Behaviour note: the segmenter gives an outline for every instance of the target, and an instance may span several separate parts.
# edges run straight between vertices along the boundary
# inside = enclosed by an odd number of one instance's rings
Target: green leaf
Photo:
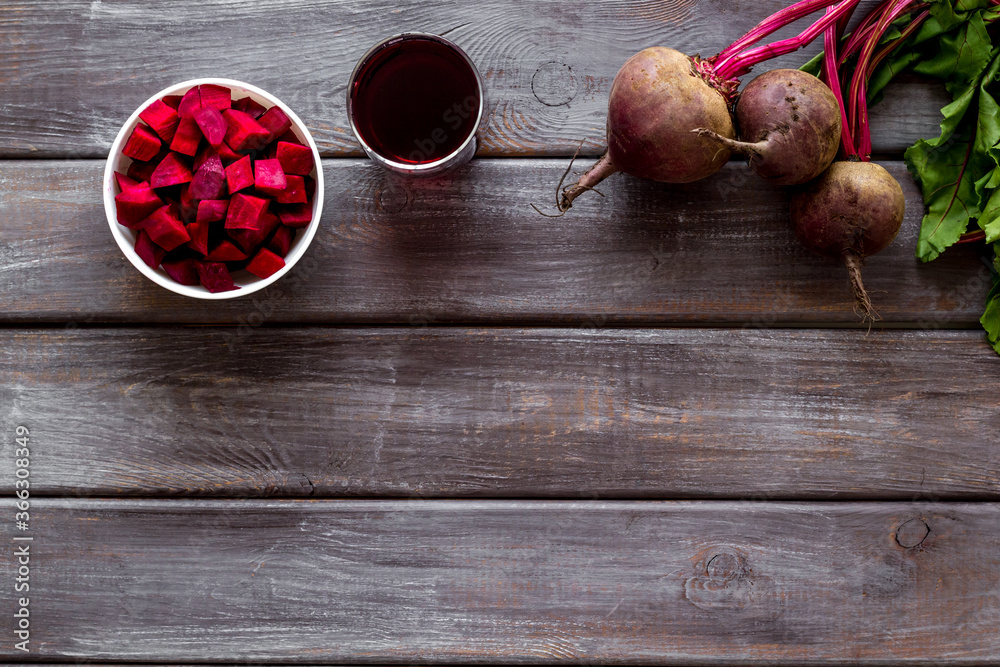
[[[823,60],[825,52],[821,51],[806,63],[800,67],[800,70],[819,77],[823,67]]]
[[[987,242],[992,243],[1000,239],[1000,190],[993,190],[992,194],[984,207],[982,214],[979,219],[979,226],[985,231]]]
[[[976,80],[991,60],[991,43],[981,13],[974,13],[955,32],[941,36],[936,45],[936,53],[931,57],[916,64],[913,69],[916,73],[939,78],[945,80],[950,92],[962,88],[969,82]]]
[[[994,283],[995,284],[987,297],[985,310],[980,320],[989,341],[995,351],[1000,355],[1000,279]]]

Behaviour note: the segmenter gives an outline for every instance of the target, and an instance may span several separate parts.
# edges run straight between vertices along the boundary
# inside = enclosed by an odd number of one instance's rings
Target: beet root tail
[[[856,310],[861,314],[863,322],[874,322],[881,319],[872,302],[864,286],[861,275],[862,258],[853,253],[847,253],[844,260],[849,272],[852,291],[855,299]]]
[[[572,205],[575,199],[585,192],[592,190],[606,178],[619,171],[612,161],[608,153],[605,153],[596,164],[581,176],[577,183],[567,187],[562,193],[558,207],[561,212],[566,212]]]
[[[704,128],[699,128],[692,131],[703,137],[708,138],[718,143],[733,152],[743,155],[757,157],[761,157],[763,153],[763,146],[764,142],[754,143],[745,142],[732,139],[723,136],[711,130]]]

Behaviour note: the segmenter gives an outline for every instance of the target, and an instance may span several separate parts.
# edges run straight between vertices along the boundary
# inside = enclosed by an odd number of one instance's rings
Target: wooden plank
[[[284,0],[280,2],[178,0],[153,12],[141,0],[56,0],[34,3],[6,0],[0,4],[0,41],[6,54],[0,65],[4,98],[0,108],[0,157],[103,157],[127,116],[148,97],[171,84],[200,76],[223,76],[250,82],[271,92],[290,105],[308,124],[325,156],[361,155],[346,118],[345,91],[355,61],[377,40],[406,30],[444,33],[468,51],[485,76],[491,105],[482,154],[493,156],[571,155],[584,138],[588,154],[602,151],[609,83],[629,55],[647,46],[666,45],[691,53],[713,54],[787,1],[740,2],[735,0],[598,0],[584,4],[562,0],[527,3],[511,0],[477,4],[458,0]],[[899,153],[917,137],[936,135],[944,98],[940,86],[904,85],[889,96],[909,101],[873,113],[876,151]],[[818,45],[775,62],[776,66],[799,66],[818,50]],[[794,34],[789,28],[775,37]]]
[[[860,326],[843,267],[801,249],[787,221],[788,192],[759,181],[743,164],[733,164],[711,179],[687,186],[667,186],[616,175],[602,190],[607,197],[590,196],[561,219],[543,218],[530,208],[532,201],[549,207],[566,160],[478,160],[450,178],[401,182],[364,160],[331,160],[324,164],[328,192],[321,228],[307,256],[293,274],[264,293],[225,302],[203,302],[176,296],[143,277],[124,257],[111,238],[99,194],[102,163],[95,161],[27,161],[0,163],[0,217],[5,223],[0,245],[0,321],[7,322],[321,323],[496,323],[613,325],[618,324],[722,323],[754,325],[832,323]],[[982,246],[953,248],[937,261],[923,266],[912,257],[923,207],[919,192],[901,163],[884,163],[903,185],[909,211],[898,239],[889,249],[869,260],[864,278],[886,323],[976,327],[992,280]]]
[[[1000,361],[979,332],[708,330],[329,329],[316,327],[249,330],[190,328],[43,330],[7,330],[0,356],[0,426],[7,435],[23,424],[35,443],[31,482],[34,493],[98,495],[327,496],[633,498],[991,499],[1000,497],[1000,460],[995,443],[1000,424]],[[0,491],[13,493],[14,458],[0,458]]]
[[[842,663],[986,664],[1000,659],[1000,539],[1000,508],[992,504],[842,504],[435,501],[106,501],[52,500],[33,504],[29,602],[34,659],[336,663],[353,662],[704,664],[798,664],[815,661]],[[7,556],[0,567],[6,582],[14,581],[13,559]],[[6,640],[0,649],[4,658],[23,658]],[[11,637],[11,613],[1,622]]]

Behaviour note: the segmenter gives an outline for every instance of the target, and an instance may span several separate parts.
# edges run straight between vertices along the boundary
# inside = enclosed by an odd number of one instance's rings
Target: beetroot
[[[171,211],[169,206],[163,206],[151,214],[143,223],[143,228],[149,235],[153,242],[165,250],[170,251],[182,244],[190,241],[190,237],[183,224]]]
[[[285,263],[283,259],[266,248],[262,248],[253,258],[247,266],[247,270],[254,275],[262,279],[266,279],[285,266]]]
[[[267,109],[262,105],[258,103],[250,97],[245,97],[233,103],[233,108],[248,114],[254,119],[258,119]]]
[[[280,257],[285,257],[289,250],[295,233],[292,229],[282,225],[278,227],[266,247]]]
[[[132,229],[140,229],[142,223],[148,216],[161,207],[163,203],[160,198],[151,188],[147,182],[143,182],[130,189],[119,193],[115,198],[117,213],[117,221],[121,224]]]
[[[139,115],[140,119],[147,123],[156,133],[162,141],[168,144],[170,143],[174,135],[179,122],[179,117],[175,110],[170,107],[160,100],[156,100]]]
[[[252,162],[249,156],[244,156],[224,169],[230,194],[235,194],[239,191],[254,185],[254,178]]]
[[[225,263],[220,262],[196,261],[195,266],[201,283],[209,292],[214,293],[234,290],[239,288],[234,282]]]
[[[224,220],[229,206],[229,200],[201,200],[198,204],[196,222],[211,222]]]
[[[226,194],[226,180],[225,171],[221,160],[218,155],[213,154],[205,160],[192,179],[188,195],[195,200],[217,200]]]
[[[190,237],[190,241],[187,244],[188,247],[204,257],[209,253],[209,241],[210,221],[199,221],[186,225],[186,229]]]
[[[192,118],[194,115],[202,106],[200,89],[197,87],[193,87],[186,92],[181,99],[177,111],[178,115],[182,118]]]
[[[702,129],[726,140],[735,140],[735,126],[729,109],[739,88],[739,77],[750,71],[754,65],[805,46],[826,29],[849,16],[858,0],[802,0],[774,14],[712,58],[690,57],[672,49],[661,47],[648,48],[629,58],[616,75],[610,91],[607,125],[607,151],[595,165],[557,197],[560,214],[565,213],[580,194],[592,189],[607,177],[620,171],[642,178],[669,183],[687,183],[713,175],[728,161],[731,153],[728,147],[697,130]],[[832,4],[838,5],[798,36],[755,48],[749,48],[762,38],[798,19]]]
[[[307,200],[307,196],[305,188],[304,179],[302,176],[289,175],[285,177],[288,184],[285,189],[275,195],[276,202],[283,204],[305,203]]]
[[[161,188],[191,182],[193,177],[191,172],[187,165],[174,153],[169,153],[158,165],[150,176],[150,183],[153,188]]]
[[[212,250],[205,258],[210,261],[219,261],[223,262],[236,261],[240,261],[247,258],[247,254],[242,251],[238,247],[228,240],[223,240],[218,244]]]
[[[247,114],[230,108],[223,113],[228,128],[225,138],[226,142],[236,151],[255,150],[267,143],[270,132]]]
[[[803,191],[794,196],[791,203],[791,217],[797,237],[806,247],[819,254],[843,261],[849,269],[852,288],[859,308],[866,319],[876,319],[877,315],[861,280],[860,268],[864,257],[877,253],[890,244],[899,230],[905,211],[905,198],[899,183],[883,168],[871,162],[842,161],[833,163],[826,172]]]
[[[199,86],[199,91],[201,106],[215,109],[221,111],[231,108],[232,102],[232,91],[227,87],[214,84],[203,84]]]
[[[143,261],[154,270],[159,267],[162,260],[166,253],[166,251],[154,243],[146,231],[140,230],[136,238],[136,242],[134,248],[136,252]]]
[[[162,261],[162,267],[171,278],[182,285],[195,286],[200,284],[200,282],[194,259],[190,258],[185,258],[172,261]]]
[[[231,198],[225,224],[225,229],[261,229],[261,218],[268,209],[269,200],[242,194],[237,194]]]
[[[302,228],[308,226],[312,219],[312,208],[307,204],[296,204],[294,205],[283,205],[279,206],[276,212],[282,224],[291,228]]]
[[[132,188],[138,185],[140,181],[135,180],[116,171],[114,174],[115,181],[121,192]]]
[[[313,167],[313,157],[311,149],[302,145],[279,140],[277,144],[276,157],[280,163],[283,170],[286,174],[305,176],[311,174]]]
[[[148,127],[141,125],[137,125],[130,136],[122,150],[123,154],[136,160],[143,161],[147,161],[153,158],[159,152],[161,144],[160,140]]]
[[[244,251],[249,255],[268,238],[271,234],[280,224],[280,220],[274,213],[267,211],[262,215],[258,229],[229,229],[227,232],[234,242]]]
[[[219,110],[211,106],[204,106],[196,112],[193,117],[202,134],[211,146],[215,148],[219,148],[225,139],[227,128],[226,122]]]
[[[182,102],[183,96],[181,95],[169,95],[162,98],[163,103],[176,111],[179,107],[181,100]]]
[[[269,131],[268,143],[272,141],[279,136],[282,135],[291,128],[292,122],[280,107],[274,106],[269,109],[258,118],[256,119],[258,123]]]
[[[170,150],[192,157],[197,154],[202,135],[197,123],[192,117],[184,116],[180,121],[170,146]]]
[[[280,162],[276,159],[258,159],[254,165],[254,182],[256,191],[273,197],[277,197],[283,194],[288,184]]]
[[[698,129],[699,133],[714,140],[731,151],[748,156],[751,168],[761,176],[781,185],[794,185],[808,182],[823,173],[836,156],[840,145],[841,119],[838,101],[829,87],[813,75],[795,69],[776,69],[762,74],[749,83],[739,97],[735,112],[743,141],[721,136],[707,129]]]

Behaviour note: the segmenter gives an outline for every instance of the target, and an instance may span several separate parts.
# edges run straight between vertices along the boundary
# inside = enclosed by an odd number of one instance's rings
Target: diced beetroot
[[[187,183],[192,181],[193,176],[189,168],[176,154],[171,152],[163,159],[153,172],[150,178],[150,183],[153,188],[162,188]]]
[[[194,176],[189,189],[189,197],[195,200],[217,200],[226,194],[226,179],[225,170],[218,155],[210,155]]]
[[[235,152],[224,140],[217,150],[219,155],[222,160],[224,165],[228,165],[244,157],[242,154]]]
[[[269,200],[242,194],[236,194],[231,199],[225,223],[225,229],[260,229],[262,217],[267,210],[269,204]]]
[[[167,251],[153,242],[145,230],[140,230],[136,238],[136,242],[134,248],[136,252],[143,261],[154,270],[159,267]]]
[[[281,225],[277,229],[267,245],[267,248],[279,256],[284,258],[287,254],[296,232],[288,227]]]
[[[117,213],[117,219],[120,224],[132,229],[140,229],[147,217],[163,205],[159,196],[155,193],[147,182],[140,182],[138,185],[122,192],[115,197]]]
[[[290,129],[276,139],[278,140],[276,141],[289,143],[297,145],[305,145],[305,143],[297,137],[293,130]]]
[[[183,285],[195,286],[200,284],[199,276],[196,266],[195,260],[190,258],[186,258],[173,261],[166,261],[162,262],[162,267],[171,278],[177,282]]]
[[[246,97],[238,100],[233,104],[233,108],[248,114],[254,119],[258,119],[268,109],[250,97]]]
[[[196,261],[195,266],[201,282],[210,292],[214,293],[234,290],[239,288],[233,281],[228,269],[224,263],[220,262],[207,262]]]
[[[191,238],[187,245],[188,247],[204,256],[208,254],[210,222],[206,221],[197,221],[186,226],[186,230]]]
[[[226,122],[219,110],[210,106],[204,106],[194,114],[194,118],[202,134],[211,146],[218,148],[223,142],[226,136],[227,126]]]
[[[182,118],[191,118],[202,106],[200,91],[198,87],[193,87],[184,94],[179,104],[177,111],[178,115]]]
[[[307,195],[307,201],[311,202],[315,196],[316,188],[316,180],[309,176],[305,176],[304,178],[306,197]]]
[[[191,197],[189,184],[181,185],[180,196],[180,217],[186,225],[196,220],[197,213],[199,202]]]
[[[279,141],[277,145],[277,150],[276,155],[285,173],[305,176],[310,174],[313,168],[313,157],[311,149],[305,146]]]
[[[259,192],[270,196],[275,197],[283,193],[287,187],[287,180],[283,171],[281,163],[277,160],[268,160],[257,160],[254,164],[254,175],[255,189]]]
[[[202,138],[202,133],[196,121],[191,117],[182,117],[180,121],[170,146],[171,150],[189,156],[195,156],[198,151],[198,147]]]
[[[211,222],[224,220],[229,206],[229,200],[203,200],[199,201],[196,222]]]
[[[288,204],[305,203],[307,200],[304,181],[304,177],[293,175],[286,176],[287,184],[286,189],[276,195],[276,202],[284,204]]]
[[[115,180],[120,192],[123,192],[139,184],[140,182],[116,171],[114,175]]]
[[[147,231],[153,242],[168,251],[173,250],[183,243],[190,241],[190,237],[181,221],[171,211],[169,206],[163,206],[151,214],[143,223],[143,229]]]
[[[248,254],[252,253],[256,248],[262,244],[275,229],[280,226],[280,221],[274,213],[267,211],[262,216],[259,229],[231,229],[227,232],[232,239],[242,250]]]
[[[147,161],[156,156],[159,151],[161,143],[159,138],[147,127],[143,125],[137,125],[127,141],[122,151],[124,155],[136,160]]]
[[[231,89],[227,87],[213,84],[203,84],[199,87],[201,107],[210,107],[222,111],[231,108],[232,103],[231,96],[232,96]]]
[[[162,141],[168,144],[171,142],[177,128],[180,119],[175,109],[171,108],[161,100],[156,100],[138,116],[149,125],[156,133]]]
[[[224,169],[230,194],[234,194],[254,184],[254,178],[251,160],[249,156],[244,156]]]
[[[254,275],[262,279],[266,279],[285,266],[284,260],[280,257],[266,248],[262,248],[253,258],[247,266],[247,270]]]
[[[262,115],[257,120],[262,126],[269,130],[270,134],[268,141],[272,141],[287,131],[291,128],[292,122],[280,107],[274,106],[269,109]]]
[[[178,108],[183,98],[183,95],[168,95],[161,100],[168,106],[176,111]]]
[[[246,259],[248,255],[231,242],[227,240],[222,240],[205,258],[210,261],[221,261],[225,262],[232,261],[240,261]]]
[[[312,208],[311,204],[297,204],[293,205],[281,205],[276,212],[280,219],[282,224],[288,227],[295,228],[300,228],[307,227],[310,223],[312,219]]]
[[[226,120],[228,129],[224,140],[236,151],[255,150],[264,146],[270,135],[269,131],[247,114],[238,110],[228,109],[222,113]]]
[[[148,181],[159,162],[170,152],[168,146],[164,144],[158,153],[151,160],[144,162],[133,160],[127,171],[127,176],[137,181]]]

